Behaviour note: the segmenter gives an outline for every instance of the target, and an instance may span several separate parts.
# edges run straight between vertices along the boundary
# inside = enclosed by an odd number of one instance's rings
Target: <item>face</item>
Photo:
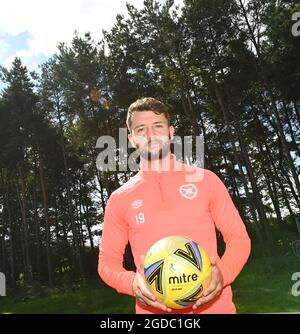
[[[128,136],[128,138],[134,147],[138,149],[139,153],[143,159],[152,160],[161,159],[170,153],[170,139],[172,139],[174,134],[174,128],[168,125],[168,121],[163,114],[156,114],[151,111],[145,111],[141,112],[135,112],[132,118],[131,132]]]

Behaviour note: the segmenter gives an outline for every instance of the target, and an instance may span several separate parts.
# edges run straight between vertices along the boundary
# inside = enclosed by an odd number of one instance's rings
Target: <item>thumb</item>
[[[211,266],[216,266],[217,265],[217,261],[215,256],[211,256],[210,260],[211,262]]]

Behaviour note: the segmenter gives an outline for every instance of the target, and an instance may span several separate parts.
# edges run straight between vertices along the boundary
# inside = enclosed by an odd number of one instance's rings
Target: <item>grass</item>
[[[292,287],[296,282],[291,280],[293,272],[300,272],[300,262],[295,259],[290,253],[289,255],[276,257],[270,257],[263,259],[250,260],[242,272],[233,284],[234,300],[237,307],[238,313],[273,313],[296,312],[300,312],[300,296],[297,297],[292,294]],[[297,291],[300,292],[298,286]]]
[[[237,309],[239,313],[267,313],[290,312],[300,312],[300,297],[293,296],[291,292],[292,285],[297,283],[291,280],[293,272],[300,272],[300,264],[291,254],[274,257],[268,257],[260,259],[250,259],[248,263],[233,285],[234,299]],[[93,314],[134,313],[134,302],[133,298],[119,294],[112,289],[100,282],[93,282],[87,286],[74,290],[63,291],[59,290],[45,291],[38,294],[32,295],[14,297],[1,297],[0,302],[0,313],[33,314]]]
[[[44,296],[17,297],[15,298],[1,297],[0,302],[0,314],[8,313],[13,314],[96,314],[109,314],[134,313],[134,300],[128,296],[119,294],[100,282],[97,284],[93,283],[92,286],[82,287],[74,291],[64,291],[49,292]]]

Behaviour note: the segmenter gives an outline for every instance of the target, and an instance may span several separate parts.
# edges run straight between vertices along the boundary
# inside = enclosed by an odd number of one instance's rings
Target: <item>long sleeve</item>
[[[222,234],[226,247],[225,251],[218,265],[223,275],[224,281],[224,286],[231,284],[239,274],[246,262],[250,254],[251,244],[249,237],[244,224],[223,182],[212,172],[212,194],[210,202],[210,209],[212,217],[217,228]]]
[[[105,283],[114,288],[120,293],[131,295],[133,295],[132,288],[132,284],[135,274],[134,272],[125,270],[123,266],[123,257],[126,246],[128,242],[128,235],[127,224],[122,218],[120,209],[117,204],[118,199],[118,195],[112,194],[108,202],[105,210],[103,230],[100,246],[99,254],[98,271],[99,275]]]

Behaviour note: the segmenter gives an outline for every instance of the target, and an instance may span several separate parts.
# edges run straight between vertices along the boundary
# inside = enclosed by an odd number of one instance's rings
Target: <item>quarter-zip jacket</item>
[[[247,260],[250,253],[250,241],[244,224],[229,195],[225,186],[218,176],[211,171],[179,163],[172,154],[170,161],[170,170],[161,172],[141,170],[131,179],[112,194],[109,199],[105,210],[103,230],[100,246],[98,271],[102,280],[119,292],[133,296],[132,283],[135,275],[134,271],[126,271],[123,267],[123,257],[126,245],[130,243],[136,267],[140,267],[140,255],[145,255],[149,249],[157,240],[170,235],[183,235],[191,238],[200,244],[206,251],[210,257],[215,256],[224,279],[224,287],[221,294],[212,301],[195,310],[191,308],[180,310],[174,310],[174,313],[235,313],[235,307],[232,300],[232,293],[230,285],[240,272]],[[217,246],[216,229],[220,231],[227,246],[221,259],[217,252]],[[163,313],[160,310],[145,306],[137,302],[136,307],[136,313]],[[193,174],[198,176],[193,178]]]

